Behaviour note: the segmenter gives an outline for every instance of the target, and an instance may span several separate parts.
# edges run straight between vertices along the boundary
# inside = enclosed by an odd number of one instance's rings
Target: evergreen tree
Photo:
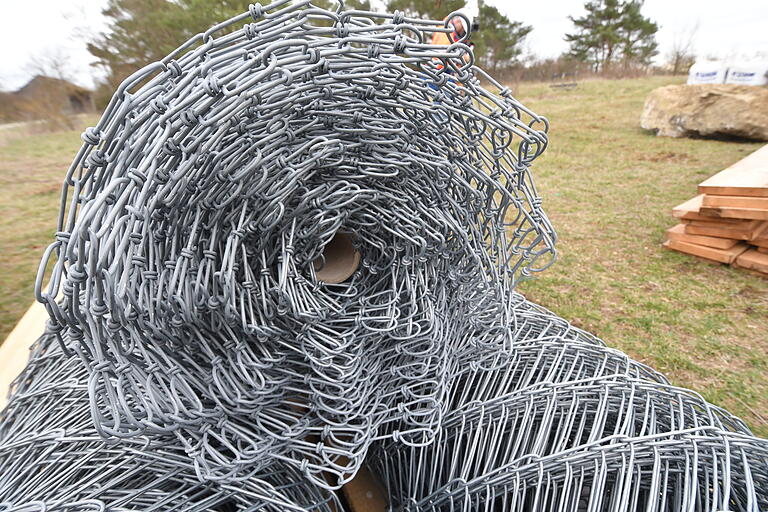
[[[194,35],[205,31],[218,22],[247,11],[249,5],[255,0],[110,0],[102,14],[111,20],[107,32],[88,44],[87,49],[97,59],[96,65],[105,69],[107,77],[107,90],[112,90],[123,79],[146,64],[162,59]],[[262,0],[259,3],[269,3]]]
[[[496,8],[480,1],[480,30],[471,34],[471,40],[475,45],[474,51],[478,64],[494,72],[499,69],[515,62],[522,53],[522,44],[525,37],[532,31],[532,27],[517,21],[512,21]],[[440,20],[444,19],[447,15],[464,7],[466,3],[465,0],[390,0],[387,5],[387,9],[391,12],[400,10],[412,16]]]
[[[494,73],[500,68],[515,63],[522,52],[522,43],[526,37],[534,28],[519,21],[512,21],[503,14],[495,7],[487,5],[484,1],[480,3],[480,29],[477,33],[472,35],[472,40],[475,44],[475,54],[479,64]]]
[[[623,15],[622,32],[622,52],[621,57],[624,63],[628,64],[637,63],[644,65],[649,65],[653,57],[658,54],[658,45],[655,39],[655,35],[659,28],[657,24],[648,18],[644,17],[641,12],[643,1],[633,1],[625,4]]]
[[[641,11],[643,0],[592,0],[585,3],[586,15],[579,18],[569,17],[577,29],[573,34],[566,34],[565,39],[571,46],[568,56],[582,61],[591,63],[597,72],[620,62],[627,66],[635,64],[648,65],[653,57],[658,53],[655,37],[659,25],[642,15]]]
[[[109,19],[108,31],[88,44],[88,50],[96,59],[96,65],[103,68],[107,79],[97,101],[104,105],[114,89],[123,79],[148,63],[160,60],[194,35],[204,32],[217,23],[247,11],[252,0],[110,0],[102,13]],[[481,4],[480,13],[481,30],[471,38],[476,45],[476,55],[480,64],[494,70],[514,62],[521,52],[521,42],[532,29],[519,22],[511,21],[494,7]],[[389,0],[387,6],[389,11],[400,10],[412,16],[441,20],[450,13],[464,7],[466,0]],[[345,9],[371,10],[371,0],[344,0]],[[317,6],[333,9],[337,4],[335,0],[315,0]],[[255,0],[264,5],[272,0]]]
[[[345,0],[345,9],[352,10],[356,10],[375,11],[377,10],[372,5],[370,0]]]
[[[95,64],[105,70],[106,82],[99,93],[99,104],[105,104],[114,89],[123,79],[145,65],[163,58],[193,36],[206,31],[215,24],[247,11],[251,3],[269,4],[273,0],[110,0],[102,12],[109,20],[108,31],[89,43],[87,49],[97,59]],[[371,10],[371,0],[345,0],[345,9]],[[335,8],[339,3],[335,0],[316,0],[314,4],[326,8]],[[229,30],[236,30],[239,26],[232,26]]]
[[[102,14],[110,20],[108,31],[88,44],[88,50],[96,59],[95,65],[105,69],[106,82],[99,93],[99,103],[104,104],[115,88],[124,78],[145,65],[162,59],[194,35],[204,32],[219,22],[248,11],[248,5],[255,2],[266,6],[272,0],[109,0]],[[371,10],[371,0],[344,0],[345,9]],[[316,0],[315,5],[326,8],[334,8],[339,4],[334,0]],[[233,26],[228,30],[235,30],[240,26]]]
[[[405,12],[408,16],[428,19],[441,20],[452,12],[456,11],[465,6],[465,0],[388,0],[386,9],[390,12],[397,10]]]

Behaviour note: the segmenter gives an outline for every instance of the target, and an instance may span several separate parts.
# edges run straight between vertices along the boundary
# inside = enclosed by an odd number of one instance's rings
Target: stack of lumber
[[[698,186],[699,195],[674,208],[673,215],[680,223],[668,230],[664,247],[714,261],[729,264],[763,274],[768,275],[768,144],[735,164],[707,179]]]

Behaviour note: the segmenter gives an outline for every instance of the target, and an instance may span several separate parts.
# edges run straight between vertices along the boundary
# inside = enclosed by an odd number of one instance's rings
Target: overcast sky
[[[90,86],[93,82],[93,71],[88,64],[93,60],[84,46],[89,35],[104,30],[105,24],[100,12],[107,0],[0,0],[0,89],[15,89],[22,85],[35,71],[34,60],[46,55],[62,55],[67,57],[70,71],[75,81],[81,85]],[[695,51],[701,56],[737,57],[741,59],[761,53],[768,60],[768,0],[732,0],[725,2],[706,0],[645,0],[644,13],[661,25],[657,38],[663,55],[670,48],[674,40],[698,25],[695,40]],[[511,18],[534,26],[526,45],[530,53],[547,57],[556,56],[568,48],[562,35],[573,28],[567,16],[583,13],[583,0],[486,0]]]

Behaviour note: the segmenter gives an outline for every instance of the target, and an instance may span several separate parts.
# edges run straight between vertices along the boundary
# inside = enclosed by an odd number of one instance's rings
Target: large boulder
[[[734,137],[764,141],[768,141],[768,88],[728,84],[702,84],[700,85],[675,85],[658,88],[651,93],[646,100],[641,117],[641,128],[656,131],[659,136],[679,137],[688,136],[715,137]]]

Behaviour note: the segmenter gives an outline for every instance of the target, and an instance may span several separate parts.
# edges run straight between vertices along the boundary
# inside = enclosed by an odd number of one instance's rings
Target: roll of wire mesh
[[[51,314],[50,330],[68,338],[67,347],[88,363],[91,406],[99,434],[120,439],[159,434],[175,435],[205,479],[230,481],[279,461],[294,465],[320,485],[337,487],[353,476],[383,424],[395,423],[401,441],[414,445],[430,444],[444,411],[448,353],[467,342],[490,347],[509,345],[510,293],[517,280],[550,264],[555,238],[530,181],[528,163],[546,147],[546,121],[526,109],[504,89],[489,91],[480,86],[470,49],[462,41],[445,48],[427,44],[427,34],[449,25],[393,15],[323,10],[308,2],[280,2],[241,15],[184,44],[174,55],[135,74],[121,86],[97,126],[85,132],[83,146],[67,175],[57,238],[46,255],[58,257],[50,287],[37,293]]]
[[[122,83],[99,123],[83,134],[84,144],[66,175],[57,235],[41,262],[35,293],[52,317],[5,414],[0,437],[0,462],[15,477],[0,486],[0,510],[76,509],[81,502],[109,510],[342,510],[333,491],[353,479],[364,465],[385,485],[392,510],[755,510],[768,505],[766,442],[753,437],[742,422],[691,393],[671,386],[662,375],[614,350],[514,292],[517,282],[552,264],[556,237],[531,180],[529,164],[546,149],[548,124],[477,67],[465,36],[447,47],[427,44],[434,31],[452,31],[457,13],[441,23],[394,14],[323,8],[308,1],[280,1],[247,11],[190,40],[162,61],[142,69]],[[42,286],[44,270],[55,260],[51,284]],[[40,412],[56,419],[44,426]]]

